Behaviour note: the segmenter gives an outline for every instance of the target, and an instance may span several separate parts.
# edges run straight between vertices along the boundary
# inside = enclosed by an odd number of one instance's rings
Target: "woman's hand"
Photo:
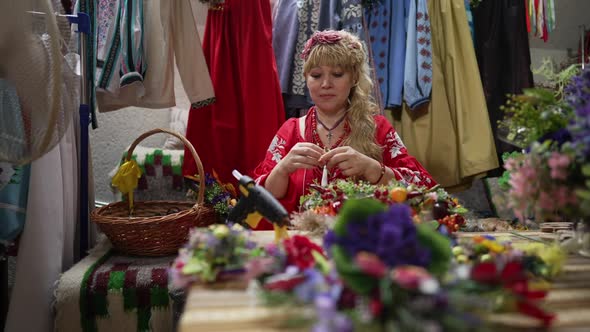
[[[274,167],[284,175],[288,175],[294,172],[298,169],[309,169],[317,167],[321,164],[319,162],[320,157],[324,154],[324,150],[317,145],[305,142],[300,142],[293,146],[286,156]]]
[[[364,179],[370,182],[377,181],[381,173],[381,166],[379,162],[363,154],[348,146],[342,146],[333,149],[323,155],[319,160],[320,165],[327,164],[328,168],[338,167],[346,177],[356,177]]]

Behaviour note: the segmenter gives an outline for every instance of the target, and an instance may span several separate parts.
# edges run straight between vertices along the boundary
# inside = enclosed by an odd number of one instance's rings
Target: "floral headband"
[[[305,60],[307,59],[311,51],[316,45],[323,44],[325,45],[330,44],[335,44],[344,38],[338,31],[330,30],[320,31],[314,33],[306,43],[303,50],[301,54],[301,58]],[[354,49],[358,49],[359,45],[353,42],[347,46]]]

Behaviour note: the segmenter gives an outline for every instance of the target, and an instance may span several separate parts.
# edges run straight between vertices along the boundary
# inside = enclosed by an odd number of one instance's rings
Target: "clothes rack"
[[[88,81],[88,65],[87,47],[88,37],[90,33],[90,19],[88,14],[84,12],[78,12],[77,15],[69,16],[68,18],[70,22],[77,25],[77,31],[79,34],[80,42],[79,46],[81,67],[81,97],[79,109],[80,115],[80,156],[79,179],[80,183],[79,214],[80,236],[80,248],[79,246],[80,259],[87,255],[89,243],[89,192],[88,183],[89,173],[88,169],[89,159],[89,126],[91,121],[90,102],[90,85]]]

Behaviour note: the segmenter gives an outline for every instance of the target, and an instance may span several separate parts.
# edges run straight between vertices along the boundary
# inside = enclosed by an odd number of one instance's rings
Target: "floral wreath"
[[[336,44],[344,38],[342,34],[337,31],[331,30],[326,30],[324,31],[318,31],[314,33],[306,43],[303,50],[301,54],[301,59],[306,60],[314,47],[321,44],[325,45],[329,45]],[[360,44],[353,42],[348,43],[348,47],[352,49],[360,49]]]

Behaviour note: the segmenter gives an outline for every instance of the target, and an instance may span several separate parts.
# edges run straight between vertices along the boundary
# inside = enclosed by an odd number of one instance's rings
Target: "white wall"
[[[95,192],[95,199],[99,202],[114,202],[114,197],[110,189],[108,173],[117,166],[125,149],[141,134],[151,129],[158,128],[169,128],[170,109],[156,110],[130,107],[117,111],[97,114],[99,128],[95,130],[90,129],[90,143],[94,174]],[[203,36],[207,10],[198,0],[191,0],[193,5],[193,12],[195,16],[200,36]],[[177,100],[177,107],[188,109],[190,104],[183,89],[177,71],[175,77],[175,92]],[[165,134],[159,134],[142,141],[141,145],[148,146],[163,146],[164,142],[167,137]]]
[[[549,40],[545,42],[537,37],[532,36],[529,38],[531,51],[531,62],[533,68],[538,68],[541,64],[543,60],[548,58],[552,60],[556,66],[568,61],[570,57],[577,55],[580,38],[580,31],[579,26],[585,23],[586,29],[590,29],[590,0],[555,0],[556,14],[556,27],[554,31],[550,33]],[[535,75],[535,81],[542,81],[543,77]]]

